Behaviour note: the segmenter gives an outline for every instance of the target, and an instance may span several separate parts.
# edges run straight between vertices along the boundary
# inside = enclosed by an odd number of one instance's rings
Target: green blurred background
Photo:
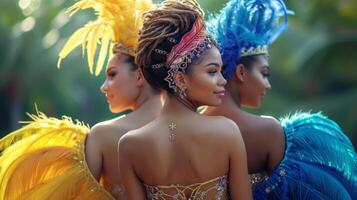
[[[0,137],[21,126],[17,121],[29,119],[25,112],[35,113],[35,102],[40,110],[50,116],[59,117],[67,115],[85,122],[92,126],[97,122],[118,116],[109,112],[105,99],[99,90],[104,78],[103,72],[99,77],[91,76],[87,68],[87,64],[81,53],[80,48],[63,61],[60,70],[56,69],[57,56],[64,43],[73,32],[89,20],[94,19],[92,10],[82,11],[70,19],[64,10],[75,2],[71,0],[0,0]],[[351,139],[356,147],[357,143],[357,14],[357,0],[288,0],[287,7],[295,11],[295,15],[289,17],[289,28],[270,48],[271,79],[272,89],[265,100],[261,109],[248,111],[266,115],[272,115],[278,118],[299,111],[322,112],[337,122]],[[199,0],[206,12],[214,13],[223,7],[227,0]]]

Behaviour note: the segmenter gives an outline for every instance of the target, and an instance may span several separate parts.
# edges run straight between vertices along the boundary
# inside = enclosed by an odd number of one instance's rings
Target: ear
[[[177,72],[176,72],[173,78],[174,78],[174,83],[175,81],[176,86],[183,90],[185,90],[187,87],[187,81],[184,73],[179,71]]]
[[[244,65],[242,64],[238,64],[235,71],[235,74],[234,74],[237,79],[241,82],[244,82],[246,75],[246,70]]]
[[[139,67],[136,71],[136,76],[135,74],[136,78],[136,82],[138,87],[144,86],[143,85],[145,82],[146,81],[143,74],[141,69]]]

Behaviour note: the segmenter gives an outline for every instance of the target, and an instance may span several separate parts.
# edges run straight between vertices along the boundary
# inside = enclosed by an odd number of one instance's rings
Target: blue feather
[[[296,113],[280,120],[286,136],[286,146],[284,158],[279,165],[267,179],[256,186],[253,191],[254,195],[254,199],[276,199],[280,200],[291,199],[315,199],[313,200],[340,199],[346,200],[353,199],[357,199],[357,155],[351,142],[341,129],[335,122],[320,114],[300,113]]]
[[[223,74],[226,79],[230,79],[232,74],[235,70],[236,64],[240,57],[240,53],[243,48],[248,48],[253,47],[270,45],[287,27],[288,23],[288,15],[294,13],[291,11],[286,9],[285,3],[281,0],[230,0],[218,15],[210,15],[207,25],[209,30],[221,46],[221,53],[224,66],[223,67]],[[279,23],[279,21],[283,16],[283,21]]]

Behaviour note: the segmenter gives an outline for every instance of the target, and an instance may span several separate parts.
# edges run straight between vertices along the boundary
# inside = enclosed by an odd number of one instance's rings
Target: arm
[[[241,199],[247,200],[252,199],[251,185],[250,185],[247,166],[247,162],[245,146],[242,138],[241,133],[237,125],[232,121],[232,133],[230,134],[231,138],[229,144],[230,151],[229,176],[229,187],[230,195],[232,200],[243,200]]]
[[[279,121],[274,118],[269,118],[271,119],[267,119],[267,124],[265,130],[267,130],[265,135],[266,137],[266,141],[269,141],[268,146],[268,154],[267,171],[270,173],[274,171],[281,161],[284,155],[285,145],[285,136],[284,131]]]
[[[89,170],[96,179],[98,182],[99,180],[101,175],[103,158],[102,153],[101,144],[100,146],[101,140],[100,136],[101,132],[99,127],[94,126],[91,130],[89,135],[87,136],[85,146],[85,155]]]
[[[132,160],[137,159],[134,153],[133,152],[134,149],[132,147],[136,146],[131,138],[126,135],[120,139],[119,144],[118,150],[119,152],[119,165],[120,177],[122,181],[122,184],[124,192],[125,199],[132,200],[142,199],[146,199],[145,196],[145,190],[138,176],[136,175],[134,167]]]

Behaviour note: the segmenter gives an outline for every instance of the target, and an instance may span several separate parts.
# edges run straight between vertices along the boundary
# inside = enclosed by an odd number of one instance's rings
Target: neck
[[[206,112],[209,116],[211,112],[214,116],[215,115],[217,114],[226,116],[227,114],[233,112],[231,111],[235,111],[240,110],[241,105],[239,99],[234,99],[233,95],[232,94],[228,89],[224,97],[223,96],[222,103],[218,106],[214,107],[210,106],[204,111],[205,114]]]
[[[232,80],[229,81],[226,87],[226,94],[228,94],[224,96],[223,103],[220,105],[228,105],[231,107],[235,106],[235,107],[239,108],[241,107],[241,103],[240,98],[234,98],[236,97],[240,97],[239,92],[240,88],[236,85],[238,85],[234,79],[236,77],[233,77]]]
[[[163,113],[171,113],[180,114],[195,113],[197,109],[198,106],[195,105],[186,99],[182,99],[176,96],[167,94],[165,96],[165,102],[163,108]]]
[[[196,112],[196,111],[198,107],[199,106],[197,106],[186,98],[185,97],[183,98],[178,97],[180,96],[175,95],[176,100],[177,100],[185,106],[192,111]]]
[[[137,99],[135,104],[132,109],[136,113],[142,113],[140,112],[148,113],[152,113],[156,116],[158,116],[161,111],[162,107],[161,97],[160,93],[157,92],[150,88],[151,89],[146,89],[141,92]]]

